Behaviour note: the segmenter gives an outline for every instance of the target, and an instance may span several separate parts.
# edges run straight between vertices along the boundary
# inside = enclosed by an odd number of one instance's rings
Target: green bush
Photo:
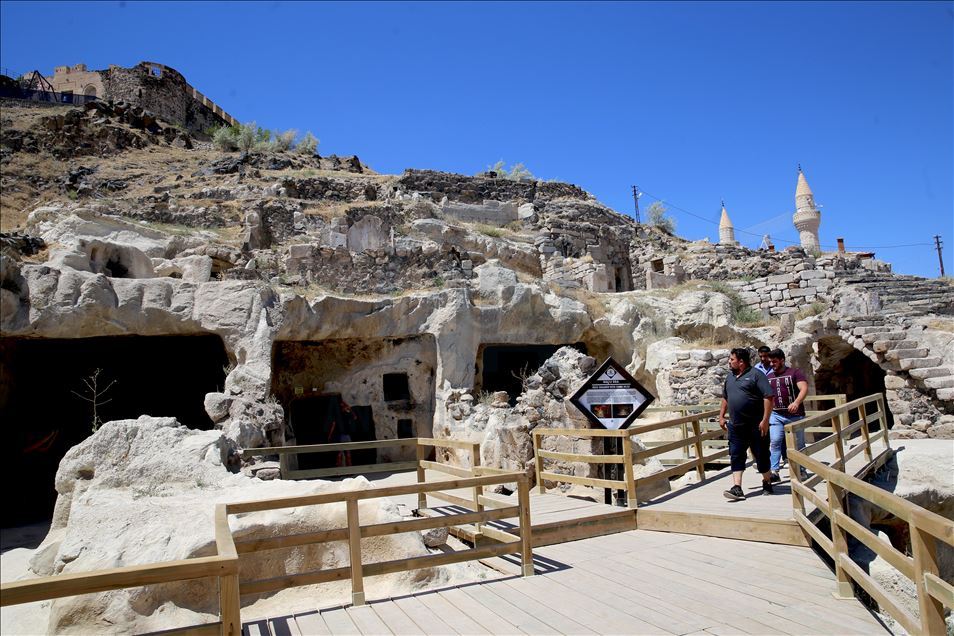
[[[504,161],[500,160],[493,165],[486,168],[489,173],[491,171],[496,173],[498,177],[511,180],[531,179],[535,176],[525,167],[523,163],[519,163],[512,165],[508,170]]]
[[[239,126],[236,138],[236,144],[239,150],[246,153],[252,150],[255,146],[257,140],[256,135],[258,129],[255,123],[255,121]]]
[[[297,152],[304,155],[313,156],[316,152],[319,142],[319,141],[309,130],[295,148]]]
[[[291,150],[294,146],[296,136],[297,138],[298,131],[294,129],[290,129],[283,132],[276,131],[274,138],[274,149],[279,152],[283,152]]]
[[[212,138],[213,146],[217,149],[226,152],[230,152],[237,149],[236,134],[236,127],[230,127],[222,126],[215,129],[212,133]]]

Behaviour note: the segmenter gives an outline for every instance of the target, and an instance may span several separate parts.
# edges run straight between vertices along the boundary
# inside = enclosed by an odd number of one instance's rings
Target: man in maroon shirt
[[[773,408],[770,420],[770,450],[772,482],[780,481],[779,470],[785,442],[784,425],[805,418],[804,400],[808,392],[808,380],[801,370],[786,366],[784,352],[778,348],[769,353],[771,369],[767,375],[773,394]],[[804,431],[796,431],[796,442],[799,449],[805,446]]]

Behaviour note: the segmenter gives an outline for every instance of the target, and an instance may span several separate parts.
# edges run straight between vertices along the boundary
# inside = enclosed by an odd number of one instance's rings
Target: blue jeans
[[[773,411],[770,417],[770,452],[771,468],[772,472],[778,472],[785,444],[784,426],[788,424],[804,418],[804,415],[795,415],[783,414],[776,411]],[[805,437],[804,430],[795,431],[797,449],[805,448]]]

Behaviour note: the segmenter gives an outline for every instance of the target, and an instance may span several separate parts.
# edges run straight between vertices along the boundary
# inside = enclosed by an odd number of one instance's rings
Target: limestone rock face
[[[470,393],[453,393],[448,396],[446,409],[448,414],[444,428],[439,431],[440,436],[479,442],[483,465],[526,473],[534,481],[534,463],[532,430],[538,427],[586,429],[590,426],[588,420],[569,402],[569,398],[597,368],[596,360],[570,347],[562,347],[538,369],[524,380],[524,390],[514,407],[497,399],[474,405]],[[543,445],[544,450],[582,454],[602,454],[602,443],[587,438],[545,437]],[[583,476],[595,476],[593,465],[548,460],[547,471]],[[637,476],[645,476],[663,469],[657,460],[636,466]],[[468,466],[462,453],[450,456],[458,464]],[[634,453],[645,448],[638,438],[633,438]],[[641,495],[648,498],[660,493],[650,488]],[[548,487],[557,487],[555,483],[547,483]]]
[[[367,488],[370,484],[362,477],[337,483],[265,481],[230,472],[225,464],[231,444],[219,431],[190,431],[172,419],[143,417],[106,423],[92,436],[67,452],[56,475],[58,498],[52,530],[30,563],[35,575],[48,575],[214,555],[213,513],[215,503]],[[151,631],[173,624],[190,624],[213,621],[219,607],[215,584],[202,580],[54,600],[47,629],[50,633],[135,632]],[[327,506],[292,508],[232,517],[229,521],[236,539],[266,537],[347,526],[344,503]],[[242,560],[243,579],[285,575],[292,572],[343,566],[348,562],[347,545],[332,543],[263,553]],[[427,553],[420,533],[407,533],[363,541],[364,550],[376,561]],[[385,500],[370,500],[359,505],[363,524],[400,520],[397,507]],[[398,579],[412,588],[439,573],[429,571]]]

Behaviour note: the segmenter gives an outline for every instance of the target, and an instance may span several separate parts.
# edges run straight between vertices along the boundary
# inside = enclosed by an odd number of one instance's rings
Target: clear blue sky
[[[716,239],[721,197],[725,200],[739,239],[755,248],[767,231],[781,248],[798,237],[791,223],[797,163],[801,163],[822,210],[821,241],[827,247],[842,235],[850,249],[931,242],[934,234],[943,235],[946,272],[954,273],[954,6],[951,2],[754,3],[330,3],[127,3],[1,2],[0,66],[19,72],[83,62],[93,69],[148,60],[169,64],[238,119],[273,128],[312,130],[321,140],[320,153],[355,154],[379,172],[397,173],[410,166],[474,174],[499,159],[524,163],[538,176],[577,183],[620,212],[632,211],[631,184],[709,221],[672,209],[682,237]],[[875,250],[900,272],[936,277],[939,268],[933,246]]]

